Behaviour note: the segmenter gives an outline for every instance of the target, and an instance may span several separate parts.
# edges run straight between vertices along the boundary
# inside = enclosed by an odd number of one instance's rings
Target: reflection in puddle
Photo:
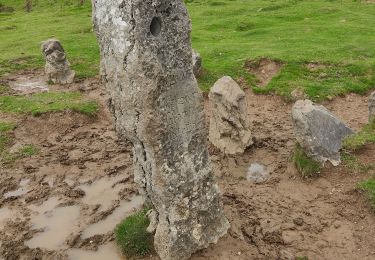
[[[114,230],[117,224],[118,224],[125,218],[133,212],[133,209],[142,207],[143,201],[142,196],[136,196],[130,201],[122,201],[119,207],[115,209],[113,213],[103,220],[89,226],[82,234],[82,238],[85,239],[93,236],[99,234],[105,234],[109,232]]]
[[[21,196],[25,194],[30,190],[25,187],[29,184],[30,180],[28,179],[23,179],[25,180],[21,180],[20,184],[20,188],[16,190],[5,193],[4,196],[5,199],[12,197],[17,197]]]
[[[64,243],[66,239],[72,232],[79,217],[80,212],[80,208],[77,206],[72,206],[55,208],[59,203],[57,198],[51,198],[39,207],[32,206],[33,210],[39,213],[36,217],[32,218],[31,221],[33,225],[33,229],[41,229],[44,231],[36,234],[31,240],[27,240],[25,244],[31,248],[36,248],[38,247],[53,250],[64,248]]]
[[[83,203],[90,205],[95,205],[100,204],[101,206],[100,210],[104,210],[108,209],[112,205],[114,201],[118,199],[118,194],[123,187],[123,185],[114,185],[123,178],[121,175],[116,178],[102,178],[96,181],[91,184],[87,184],[79,186],[78,188],[82,189],[86,194],[82,200]]]
[[[103,245],[99,247],[97,251],[89,251],[77,249],[72,249],[68,251],[68,259],[71,260],[101,260],[105,259],[112,260],[125,260],[118,251],[117,246],[113,243],[108,243],[110,244]]]

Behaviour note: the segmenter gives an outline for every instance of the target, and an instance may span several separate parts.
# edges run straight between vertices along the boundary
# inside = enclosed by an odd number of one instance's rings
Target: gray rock
[[[111,0],[94,0],[93,16],[95,28],[101,51],[101,73],[110,97],[109,104],[118,134],[132,143],[134,154],[135,181],[139,185],[140,191],[154,208],[156,215],[155,248],[162,260],[187,260],[196,251],[205,248],[211,243],[216,243],[228,230],[229,224],[223,213],[219,190],[213,175],[207,149],[207,133],[204,123],[203,98],[193,73],[190,37],[191,25],[187,11],[182,1],[162,0],[133,0],[129,1]]]
[[[262,183],[266,181],[270,178],[270,175],[268,171],[266,166],[262,164],[256,163],[252,163],[248,169],[247,176],[247,180],[254,183]]]
[[[293,105],[292,114],[294,125],[294,131],[297,140],[308,156],[309,156],[315,160],[323,163],[329,161],[335,166],[339,165],[340,161],[340,150],[342,147],[342,140],[347,136],[353,134],[353,131],[323,106],[315,104],[309,100],[299,100]]]
[[[200,74],[202,66],[202,59],[199,53],[194,50],[193,49],[192,54],[193,68],[193,72],[196,78],[197,77],[200,75]]]
[[[59,40],[55,39],[50,39],[42,43],[41,48],[46,61],[45,72],[50,80],[54,83],[61,84],[68,84],[73,83],[75,75],[74,71],[70,69],[70,64],[67,59],[65,52]]]
[[[231,77],[225,76],[217,81],[211,89],[209,94],[210,110],[210,121],[209,138],[212,143],[223,152],[227,154],[234,154],[243,153],[245,149],[253,143],[250,128],[250,124],[247,112],[247,105],[244,92],[239,86]]]
[[[373,120],[374,118],[375,120],[375,91],[373,92],[372,92],[369,98],[368,104],[369,108],[369,121]]]

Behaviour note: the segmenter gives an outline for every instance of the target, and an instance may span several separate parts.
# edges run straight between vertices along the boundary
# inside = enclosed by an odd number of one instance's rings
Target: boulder
[[[74,71],[70,69],[70,64],[66,57],[65,52],[59,40],[55,39],[50,39],[44,42],[43,42],[41,46],[42,52],[46,61],[45,68],[45,72],[50,80],[54,83],[59,84],[68,84],[73,83],[75,75]]]
[[[297,140],[308,156],[317,161],[322,163],[329,161],[335,166],[339,165],[340,161],[340,150],[342,147],[342,141],[347,136],[353,134],[353,131],[334,115],[323,106],[315,104],[309,100],[299,100],[293,105],[292,114],[295,135]]]
[[[375,91],[373,92],[372,92],[369,98],[368,104],[369,108],[369,121],[373,120],[374,118],[375,120]]]
[[[231,77],[225,76],[217,81],[211,89],[209,94],[210,112],[210,117],[209,138],[212,144],[221,150],[224,154],[238,154],[242,153],[253,143],[250,128],[250,123],[247,112],[247,104],[244,91],[240,87]]]
[[[199,53],[194,50],[193,49],[192,54],[193,68],[193,72],[196,78],[200,75],[201,70],[202,66],[202,59]]]
[[[208,152],[207,133],[203,108],[203,97],[193,73],[192,60],[192,51],[190,39],[191,23],[183,1],[165,0],[131,0],[127,1],[109,0],[95,0],[93,4],[93,17],[95,30],[101,50],[101,73],[110,98],[108,102],[119,136],[130,141],[133,147],[134,159],[134,177],[141,193],[153,210],[149,215],[152,223],[148,229],[149,233],[155,231],[154,242],[156,251],[162,260],[185,260],[198,250],[208,247],[210,243],[216,243],[218,239],[226,234],[230,224],[224,214],[219,189],[212,170]]]

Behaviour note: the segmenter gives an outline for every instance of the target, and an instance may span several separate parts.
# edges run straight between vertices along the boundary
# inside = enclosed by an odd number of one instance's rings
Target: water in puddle
[[[29,179],[22,179],[20,183],[20,188],[16,190],[5,193],[4,196],[5,199],[12,197],[18,197],[23,195],[27,193],[30,190],[27,187],[30,181]]]
[[[33,210],[39,213],[37,216],[31,219],[31,222],[33,226],[33,229],[42,229],[43,232],[35,234],[32,239],[25,242],[26,245],[31,248],[36,248],[38,247],[51,250],[55,250],[60,249],[65,247],[64,243],[66,239],[74,230],[75,225],[79,217],[80,212],[80,208],[77,206],[73,206],[61,207],[55,208],[59,202],[57,198],[51,198],[39,207],[32,206]]]
[[[85,239],[93,236],[99,234],[105,234],[109,232],[114,230],[117,224],[118,224],[125,218],[132,213],[134,209],[140,208],[144,202],[142,196],[134,196],[131,201],[122,201],[119,207],[114,210],[114,212],[103,220],[89,226],[82,234],[82,238]]]
[[[72,249],[68,251],[68,259],[71,260],[101,260],[105,259],[112,260],[125,260],[118,251],[115,244],[114,243],[111,243],[100,246],[97,251],[89,251],[77,249]]]
[[[120,184],[115,185],[120,179],[121,181],[122,176],[119,176],[115,178],[111,178],[105,177],[100,179],[96,181],[91,184],[87,184],[77,187],[81,189],[85,192],[85,195],[81,202],[90,205],[94,205],[101,204],[100,210],[104,210],[109,209],[113,202],[113,201],[118,199],[118,194],[124,185]]]
[[[49,89],[46,78],[42,77],[26,76],[20,76],[22,77],[18,77],[16,81],[8,83],[13,90],[26,94],[29,94],[37,92],[47,92]]]

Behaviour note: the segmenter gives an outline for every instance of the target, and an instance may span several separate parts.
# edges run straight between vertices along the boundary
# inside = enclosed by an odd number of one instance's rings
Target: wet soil
[[[87,97],[98,101],[101,105],[101,113],[94,118],[70,112],[47,114],[37,117],[18,115],[0,114],[0,120],[13,121],[19,126],[15,129],[13,146],[32,143],[41,151],[32,157],[20,159],[12,168],[0,167],[0,259],[68,259],[73,260],[96,259],[123,259],[114,245],[113,227],[142,203],[133,180],[132,154],[130,145],[118,139],[112,126],[111,118],[105,106],[106,96],[98,78],[66,86],[53,85],[48,87],[56,91],[80,90]],[[293,259],[297,256],[306,256],[310,259],[375,259],[375,248],[373,241],[375,234],[375,217],[366,198],[355,188],[358,182],[369,177],[373,172],[362,174],[352,172],[343,166],[335,168],[328,165],[317,179],[301,179],[290,160],[295,141],[293,135],[290,103],[285,103],[280,97],[256,95],[247,89],[248,113],[251,119],[254,144],[241,156],[223,156],[213,146],[209,148],[215,174],[221,189],[225,212],[232,225],[228,234],[215,245],[196,253],[191,259],[197,260],[258,259]],[[367,122],[367,98],[362,96],[350,95],[324,104],[353,128],[357,130]],[[257,184],[246,179],[251,164],[262,164],[270,175],[265,182]],[[368,146],[357,154],[362,163],[375,163],[375,146]],[[153,255],[146,259],[159,259]]]

